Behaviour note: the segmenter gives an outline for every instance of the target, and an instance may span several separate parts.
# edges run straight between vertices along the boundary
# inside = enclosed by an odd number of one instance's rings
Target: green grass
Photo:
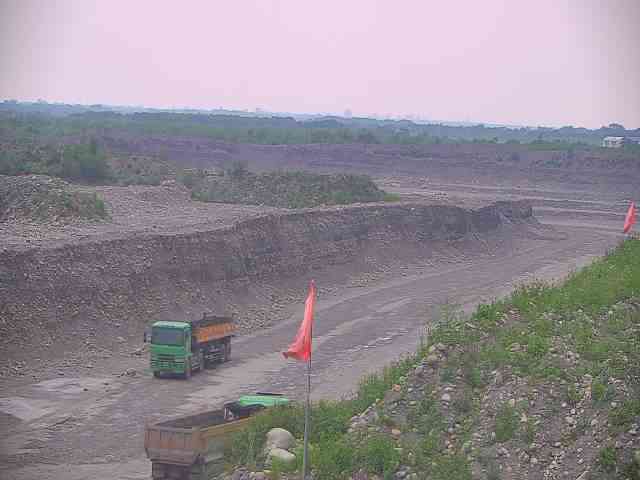
[[[468,460],[465,456],[457,454],[451,455],[444,454],[435,458],[431,467],[430,472],[429,479],[436,480],[472,480],[472,475],[471,468]]]
[[[38,222],[46,222],[54,220],[82,219],[87,220],[108,220],[109,216],[104,200],[95,193],[71,190],[65,187],[53,188],[48,189],[43,187],[42,190],[26,196],[16,195],[14,201],[9,200],[4,208],[8,211],[12,211],[17,218],[26,218]]]
[[[573,406],[576,406],[584,396],[581,390],[574,385],[576,384],[568,384],[566,392],[566,399],[569,404]]]
[[[610,445],[605,447],[604,447],[599,451],[598,458],[598,463],[603,470],[609,472],[615,471],[617,462],[616,450],[614,446]]]
[[[519,425],[519,418],[516,409],[507,404],[505,404],[500,407],[496,413],[495,424],[495,429],[496,441],[500,443],[506,442],[514,437]]]
[[[640,315],[636,311],[617,306],[618,302],[638,296],[640,292],[640,241],[629,240],[590,266],[573,274],[563,285],[551,285],[539,282],[522,286],[507,298],[480,306],[470,318],[465,318],[454,309],[446,306],[426,345],[421,345],[416,355],[392,364],[380,373],[364,377],[353,399],[314,405],[312,416],[312,468],[317,479],[344,480],[364,465],[370,473],[389,477],[398,459],[392,440],[374,434],[355,439],[347,433],[350,418],[380,400],[394,384],[404,385],[407,374],[427,352],[429,346],[439,342],[456,348],[450,350],[444,373],[445,380],[454,380],[456,368],[462,370],[465,385],[462,398],[456,398],[452,405],[458,422],[462,425],[454,454],[444,454],[445,423],[436,396],[428,391],[417,405],[409,410],[408,423],[418,431],[419,439],[404,447],[413,454],[413,462],[433,479],[471,478],[469,459],[457,450],[471,434],[477,412],[474,394],[485,386],[487,371],[502,366],[510,366],[514,372],[530,379],[562,378],[571,381],[565,392],[566,401],[574,405],[581,401],[584,391],[572,384],[586,373],[592,374],[592,402],[603,407],[616,395],[608,377],[624,378],[633,387],[640,376]],[[233,459],[235,463],[259,463],[265,435],[269,428],[277,426],[289,429],[298,439],[302,433],[302,410],[298,407],[287,407],[259,414],[236,439]],[[502,443],[518,437],[523,443],[530,445],[536,437],[536,428],[530,420],[521,424],[517,407],[505,403],[498,408],[495,419],[496,441]],[[613,430],[626,428],[640,417],[640,393],[640,388],[608,414]],[[569,368],[558,362],[565,352],[552,353],[558,341],[565,347],[580,355],[579,363]],[[612,450],[604,448],[598,460],[603,469],[611,468]],[[575,437],[588,428],[586,421],[573,429]],[[510,318],[509,327],[504,326],[504,318]]]
[[[377,474],[381,475],[385,478],[390,478],[400,462],[400,455],[395,449],[396,445],[390,438],[383,435],[371,435],[358,451],[358,464],[365,468],[368,473]]]
[[[416,357],[407,357],[387,367],[379,374],[372,374],[362,379],[357,393],[353,399],[331,402],[322,401],[313,405],[311,416],[310,442],[316,446],[318,451],[312,458],[312,465],[318,469],[318,478],[333,479],[344,468],[355,458],[338,448],[349,426],[349,422],[352,416],[363,411],[378,400],[383,398],[386,392],[395,384],[401,384],[409,370],[415,366]],[[255,416],[244,430],[236,434],[226,454],[231,463],[241,465],[261,465],[264,460],[263,450],[267,432],[272,428],[279,427],[288,430],[297,438],[302,437],[304,424],[304,411],[300,405],[271,408]]]
[[[530,446],[534,442],[537,431],[537,429],[534,422],[529,419],[521,425],[521,438],[525,445]]]
[[[249,172],[245,167],[226,170],[224,176],[209,178],[190,171],[179,176],[184,185],[192,189],[192,197],[197,200],[208,202],[233,203],[264,205],[286,208],[306,208],[324,205],[342,205],[363,202],[399,201],[400,196],[380,190],[369,177],[362,175],[343,174],[323,175],[300,171],[282,171],[257,174]]]
[[[609,420],[614,427],[623,428],[627,428],[638,417],[640,417],[640,399],[636,398],[635,399],[631,399],[624,402],[620,405],[610,411],[609,416]]]

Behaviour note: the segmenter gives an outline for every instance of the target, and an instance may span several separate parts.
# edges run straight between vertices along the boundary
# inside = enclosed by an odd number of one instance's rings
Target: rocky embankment
[[[18,356],[36,343],[44,348],[63,342],[102,342],[122,336],[137,337],[148,322],[160,318],[182,318],[190,312],[209,310],[224,311],[234,302],[239,313],[255,293],[252,289],[257,281],[268,282],[277,288],[311,272],[349,263],[365,256],[372,258],[382,250],[397,250],[410,246],[419,246],[426,256],[429,247],[482,236],[507,224],[534,222],[530,205],[523,202],[501,202],[473,211],[451,206],[426,205],[417,203],[377,204],[271,214],[239,222],[231,227],[179,234],[146,233],[126,238],[90,241],[47,248],[0,250],[0,325],[2,349]],[[244,332],[256,327],[240,319]]]

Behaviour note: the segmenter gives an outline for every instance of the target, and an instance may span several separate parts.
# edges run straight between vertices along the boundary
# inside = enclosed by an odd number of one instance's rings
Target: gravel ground
[[[130,186],[126,187],[114,186],[78,187],[82,191],[96,192],[105,202],[111,218],[109,221],[51,221],[42,223],[16,220],[0,223],[0,245],[7,249],[50,248],[69,243],[113,239],[137,235],[164,233],[184,233],[209,230],[230,226],[239,221],[283,210],[269,207],[206,203],[191,200],[189,191],[180,185],[172,183],[164,186]]]

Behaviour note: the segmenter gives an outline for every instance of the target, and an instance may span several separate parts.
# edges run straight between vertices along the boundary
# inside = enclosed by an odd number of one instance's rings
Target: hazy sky
[[[0,0],[0,98],[173,107],[264,109],[275,111],[341,113],[348,108],[356,115],[419,115],[430,119],[479,121],[534,125],[576,125],[596,127],[616,121],[633,128],[640,127],[640,0],[525,0],[439,1],[310,0],[254,1],[232,0],[182,1]]]

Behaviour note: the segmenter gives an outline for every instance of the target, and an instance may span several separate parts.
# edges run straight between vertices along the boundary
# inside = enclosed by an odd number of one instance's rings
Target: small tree
[[[248,162],[245,160],[234,160],[225,170],[225,174],[233,178],[240,178],[245,176],[249,173],[248,166]]]
[[[109,176],[109,167],[105,155],[92,145],[68,145],[63,148],[60,169],[60,175],[69,178],[93,181],[105,179]],[[97,150],[93,154],[94,148]]]

